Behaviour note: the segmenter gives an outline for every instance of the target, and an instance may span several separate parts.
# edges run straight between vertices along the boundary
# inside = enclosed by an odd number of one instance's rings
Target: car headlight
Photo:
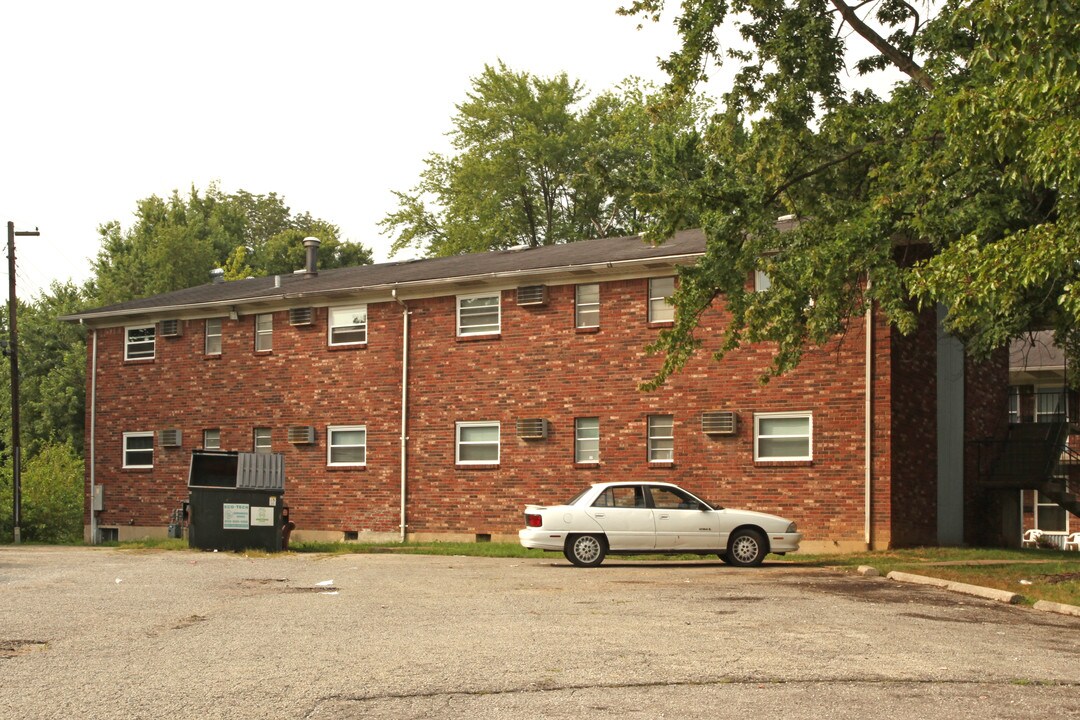
[[[797,527],[795,522],[791,522],[787,528],[785,532],[790,534],[791,533],[796,533],[797,531]]]

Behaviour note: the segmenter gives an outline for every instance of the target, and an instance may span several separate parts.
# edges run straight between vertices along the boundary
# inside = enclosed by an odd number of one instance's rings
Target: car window
[[[660,509],[690,509],[697,510],[699,507],[698,501],[694,498],[676,488],[662,487],[656,487],[654,486],[649,488],[653,502],[653,507]]]
[[[641,486],[617,486],[608,488],[597,497],[593,504],[594,507],[645,508],[644,495]]]

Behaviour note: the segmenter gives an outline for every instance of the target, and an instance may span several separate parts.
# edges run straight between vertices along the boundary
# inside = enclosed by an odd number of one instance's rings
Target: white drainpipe
[[[407,523],[406,511],[407,489],[407,445],[408,437],[407,432],[408,410],[407,402],[408,398],[408,358],[409,318],[410,312],[408,306],[397,297],[397,289],[393,288],[391,292],[393,299],[402,307],[403,317],[402,374],[400,461],[400,542],[404,543],[406,539]]]
[[[873,540],[872,525],[872,490],[873,468],[873,445],[872,441],[873,425],[872,415],[873,409],[872,397],[873,385],[873,301],[867,297],[868,306],[866,315],[865,384],[865,466],[864,470],[865,498],[864,538],[868,550],[871,549]],[[872,285],[868,275],[866,287],[867,295]]]
[[[96,467],[95,458],[96,436],[96,380],[97,358],[97,329],[92,330],[91,390],[90,406],[89,459],[90,496],[89,500],[90,514],[90,528],[91,544],[97,544],[97,521],[95,507],[96,488],[95,483],[95,475]]]

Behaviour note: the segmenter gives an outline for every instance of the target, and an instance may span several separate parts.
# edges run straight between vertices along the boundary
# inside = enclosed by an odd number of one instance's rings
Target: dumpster
[[[277,454],[224,451],[193,450],[189,472],[188,529],[189,548],[228,550],[260,549],[275,552],[282,550],[282,541],[285,473],[283,454]]]

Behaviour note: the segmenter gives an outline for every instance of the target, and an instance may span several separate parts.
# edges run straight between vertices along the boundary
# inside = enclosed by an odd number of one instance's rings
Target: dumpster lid
[[[242,453],[238,453],[238,463],[236,487],[240,489],[253,489],[271,491],[284,491],[285,478],[284,457],[281,453]]]
[[[284,456],[279,453],[245,453],[233,451],[221,451],[193,450],[188,483],[189,487],[233,488],[271,492],[284,492],[285,473],[284,468]]]

